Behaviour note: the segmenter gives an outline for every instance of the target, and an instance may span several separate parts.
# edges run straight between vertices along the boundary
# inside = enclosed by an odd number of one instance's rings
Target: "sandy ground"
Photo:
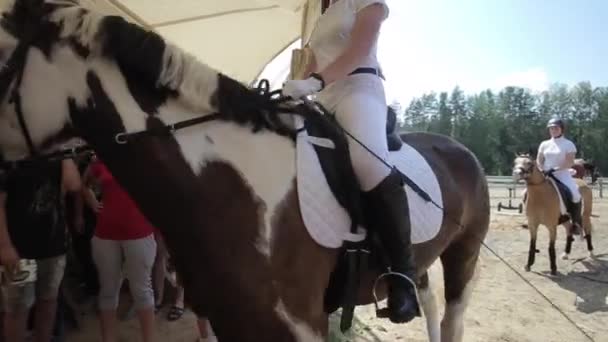
[[[492,189],[492,221],[486,243],[543,293],[549,300],[576,323],[571,323],[563,316],[545,299],[484,247],[481,253],[478,279],[465,319],[464,341],[531,342],[560,342],[587,341],[608,342],[608,199],[595,198],[594,214],[600,217],[593,217],[594,230],[595,260],[587,259],[586,244],[578,239],[574,242],[571,260],[558,260],[559,276],[549,277],[548,244],[548,235],[545,229],[540,230],[537,245],[539,251],[532,272],[524,272],[529,238],[528,231],[519,227],[526,220],[516,212],[498,213],[495,208],[498,201],[506,202],[507,191],[503,189]],[[355,326],[347,336],[341,335],[334,330],[329,341],[427,341],[424,319],[417,319],[406,325],[394,325],[389,322],[375,318],[373,306],[357,308]],[[190,342],[197,340],[193,314],[187,312],[181,320],[170,323],[165,320],[166,314],[162,312],[157,316],[159,341]],[[97,321],[94,314],[90,313],[83,317],[83,327],[69,335],[68,342],[100,341]],[[139,336],[136,318],[120,322],[120,341],[137,341]],[[438,264],[431,269],[431,279],[439,299],[442,299],[441,270]],[[564,230],[558,231],[558,257],[565,243]],[[331,323],[335,328],[338,318],[334,316]],[[592,339],[587,338],[579,329],[587,333]]]

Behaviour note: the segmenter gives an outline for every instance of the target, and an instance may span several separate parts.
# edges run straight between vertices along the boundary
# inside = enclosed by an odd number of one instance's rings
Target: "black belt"
[[[377,76],[383,79],[384,80],[385,79],[384,76],[380,70],[375,68],[367,67],[360,67],[351,72],[349,75],[362,74],[372,74]]]

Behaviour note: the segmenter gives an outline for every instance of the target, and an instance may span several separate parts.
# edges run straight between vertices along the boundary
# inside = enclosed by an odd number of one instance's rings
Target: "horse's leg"
[[[464,313],[472,293],[474,282],[474,278],[481,242],[477,236],[473,234],[471,235],[465,235],[454,242],[444,251],[440,258],[443,266],[445,294],[446,305],[445,312],[441,325],[441,342],[460,342],[463,340],[464,328]]]
[[[586,232],[585,238],[587,242],[587,244],[588,254],[589,258],[594,258],[593,247],[592,240],[592,236],[590,231],[588,232]]]
[[[537,237],[538,223],[533,224],[529,222],[530,242],[529,247],[528,260],[527,264],[525,268],[526,272],[531,270],[531,266],[533,265],[535,261],[536,249],[536,241]]]
[[[549,247],[548,249],[550,261],[551,275],[557,275],[556,256],[555,246],[557,227],[555,226],[551,226],[553,227],[549,227],[549,232],[550,238]]]
[[[561,259],[565,260],[569,259],[569,256],[571,252],[572,243],[574,240],[573,234],[572,233],[572,229],[571,225],[565,224],[567,235],[566,244],[564,252],[561,257]]]
[[[441,335],[440,326],[439,313],[435,294],[429,281],[428,272],[421,277],[418,286],[418,293],[420,305],[426,320],[427,329],[429,340],[429,342],[440,342]]]

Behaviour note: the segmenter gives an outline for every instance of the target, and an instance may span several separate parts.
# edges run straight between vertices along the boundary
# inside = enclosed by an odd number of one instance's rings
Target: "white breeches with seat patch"
[[[382,80],[378,76],[370,74],[355,74],[333,83],[317,95],[317,100],[329,111],[335,113],[337,120],[343,128],[355,137],[375,154],[383,160],[387,160],[389,154],[386,136],[387,106]],[[363,191],[369,191],[378,185],[384,178],[388,176],[391,170],[364,147],[349,137],[349,143],[350,155],[354,171],[361,185]]]
[[[556,178],[568,188],[572,196],[572,202],[577,203],[581,201],[581,195],[577,184],[575,180],[570,173],[569,170],[562,170],[552,173]]]

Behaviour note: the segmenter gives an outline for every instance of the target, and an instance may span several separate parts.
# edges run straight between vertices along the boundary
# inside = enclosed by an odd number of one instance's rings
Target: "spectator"
[[[97,213],[97,222],[92,243],[93,258],[97,267],[100,285],[100,289],[98,301],[100,312],[101,329],[103,342],[116,342],[116,310],[118,306],[123,270],[128,280],[131,292],[140,323],[143,342],[152,341],[154,326],[154,295],[151,283],[151,274],[156,252],[156,243],[153,235],[154,229],[140,211],[137,206],[114,178],[102,162],[98,159],[94,159],[85,173],[84,177],[86,186],[83,190],[83,197],[87,205]],[[101,203],[89,187],[93,182],[97,182],[101,190]]]
[[[4,321],[4,334],[7,342],[22,342],[25,338],[27,320],[30,309],[35,303],[34,339],[40,342],[50,342],[57,309],[57,298],[60,285],[64,275],[67,246],[66,231],[66,220],[64,208],[65,196],[67,192],[80,192],[81,182],[77,168],[72,159],[62,161],[39,161],[25,164],[14,170],[2,172],[0,176],[0,262],[9,274],[13,274],[18,269],[21,258],[35,260],[37,265],[37,277],[35,281],[17,286],[8,282],[2,285],[3,302],[5,314]]]

